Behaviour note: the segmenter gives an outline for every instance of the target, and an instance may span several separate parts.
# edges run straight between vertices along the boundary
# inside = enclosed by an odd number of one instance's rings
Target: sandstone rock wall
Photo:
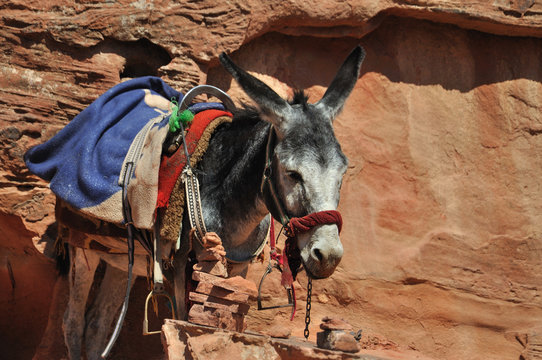
[[[54,236],[54,200],[45,183],[28,173],[21,160],[28,147],[47,140],[89,103],[122,78],[144,75],[160,75],[175,87],[184,91],[198,83],[217,84],[239,99],[247,99],[219,66],[216,58],[221,51],[231,52],[235,60],[286,96],[293,94],[289,86],[307,89],[311,101],[319,100],[347,52],[359,42],[368,50],[357,87],[334,127],[350,163],[341,194],[341,209],[345,222],[342,237],[346,255],[332,279],[314,282],[312,335],[323,315],[333,314],[344,317],[355,327],[389,340],[399,352],[408,350],[438,359],[528,358],[540,336],[542,320],[542,201],[542,65],[542,1],[484,1],[231,1],[223,4],[211,1],[173,3],[165,1],[8,1],[0,4],[0,221],[2,233],[0,237],[0,342],[14,344],[12,351],[23,358],[23,350],[37,345],[45,324],[55,276],[54,264],[43,257],[45,238]],[[257,330],[280,320],[302,335],[305,279],[299,276],[299,311],[293,323],[286,323],[286,312],[249,312],[249,329]],[[34,334],[24,341],[14,333],[30,326]],[[248,276],[257,281],[264,266],[255,264]],[[276,293],[279,280],[270,278],[268,293]]]

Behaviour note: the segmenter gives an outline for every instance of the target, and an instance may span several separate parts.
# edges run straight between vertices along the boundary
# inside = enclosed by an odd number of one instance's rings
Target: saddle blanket
[[[80,113],[51,139],[28,150],[24,157],[25,163],[31,172],[50,182],[50,190],[76,210],[91,217],[118,224],[123,224],[122,199],[122,187],[119,180],[125,160],[134,140],[138,134],[143,134],[142,151],[135,163],[135,170],[130,180],[127,192],[135,227],[143,229],[152,229],[155,221],[158,195],[159,169],[162,155],[162,147],[169,130],[168,123],[172,108],[171,99],[181,102],[183,95],[169,86],[161,78],[148,76],[129,80],[119,84],[106,92]],[[210,109],[225,110],[221,103],[195,103],[188,108],[195,114]],[[221,110],[218,115],[232,115]]]

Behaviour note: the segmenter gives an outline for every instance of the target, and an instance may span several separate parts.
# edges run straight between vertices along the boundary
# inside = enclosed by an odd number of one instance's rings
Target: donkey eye
[[[287,171],[286,174],[289,178],[296,182],[303,182],[303,180],[302,175],[295,171]]]

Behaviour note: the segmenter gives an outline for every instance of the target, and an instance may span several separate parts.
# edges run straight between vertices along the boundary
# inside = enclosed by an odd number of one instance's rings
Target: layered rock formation
[[[2,309],[0,342],[12,344],[10,358],[29,358],[44,328],[55,277],[54,264],[43,257],[45,238],[54,236],[54,200],[45,183],[27,172],[21,156],[32,145],[45,141],[106,89],[128,76],[158,75],[183,92],[200,83],[216,84],[241,100],[247,99],[219,66],[217,56],[222,51],[231,52],[236,61],[286,96],[293,94],[289,86],[308,89],[311,102],[320,99],[345,55],[360,42],[368,52],[358,83],[341,116],[335,122],[336,133],[351,163],[343,185],[340,209],[344,218],[342,238],[346,254],[332,278],[314,282],[311,331],[313,341],[319,321],[325,314],[342,317],[369,338],[380,338],[376,345],[394,344],[392,350],[440,359],[537,358],[542,320],[542,252],[541,247],[542,225],[542,150],[542,1],[486,1],[234,1],[223,4],[211,1],[174,3],[158,1],[76,2],[60,0],[34,1],[9,0],[0,5],[0,159],[0,222],[3,235],[0,244],[0,305]],[[247,329],[256,331],[286,319],[288,310],[261,312],[249,311]],[[298,283],[298,314],[290,326],[296,336],[302,335],[305,279],[301,273]],[[266,291],[269,297],[280,291],[279,280],[270,276]],[[255,264],[248,276],[258,281],[264,266]],[[135,313],[133,323],[141,322]]]

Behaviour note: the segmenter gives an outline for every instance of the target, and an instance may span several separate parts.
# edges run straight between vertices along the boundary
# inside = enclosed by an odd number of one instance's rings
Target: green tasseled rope
[[[187,128],[189,123],[194,119],[194,115],[191,111],[187,109],[183,111],[183,112],[179,114],[179,109],[177,100],[171,99],[172,111],[169,120],[169,131],[174,133],[180,129],[180,122],[182,123],[184,128]]]

